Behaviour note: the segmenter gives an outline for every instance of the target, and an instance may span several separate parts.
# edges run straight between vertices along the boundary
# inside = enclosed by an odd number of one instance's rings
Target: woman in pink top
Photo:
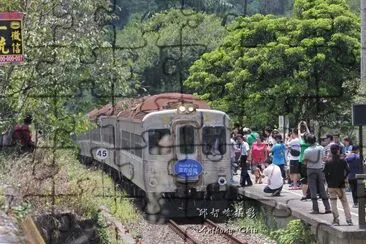
[[[251,149],[250,152],[250,157],[252,166],[252,170],[254,170],[259,165],[261,166],[262,170],[265,168],[265,164],[267,157],[267,144],[262,141],[264,141],[263,138],[258,135],[257,134],[256,140],[253,144]]]

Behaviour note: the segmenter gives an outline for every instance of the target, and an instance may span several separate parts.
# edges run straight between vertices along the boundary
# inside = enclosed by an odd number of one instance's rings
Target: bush
[[[131,201],[125,198],[126,194],[113,184],[116,184],[108,175],[97,168],[88,168],[82,165],[76,158],[76,151],[63,149],[58,150],[54,153],[48,149],[39,148],[32,154],[16,156],[15,154],[4,151],[0,151],[0,180],[16,188],[22,196],[26,196],[24,200],[30,203],[36,212],[51,212],[53,208],[62,211],[67,210],[71,210],[81,216],[89,219],[96,215],[102,206],[106,207],[115,217],[123,222],[127,222],[136,220],[138,216],[137,212]],[[24,209],[19,207],[18,211],[22,214]]]
[[[310,228],[306,225],[300,220],[293,220],[288,223],[287,228],[277,230],[270,233],[270,237],[275,240],[279,243],[284,244],[307,244],[311,243],[315,241],[315,237],[314,236],[311,232]]]

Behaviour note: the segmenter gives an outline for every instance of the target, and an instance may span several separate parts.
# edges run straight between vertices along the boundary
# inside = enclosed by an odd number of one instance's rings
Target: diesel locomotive
[[[231,177],[230,156],[230,134],[229,117],[224,112],[210,109],[207,103],[190,94],[172,93],[165,93],[137,99],[126,108],[121,108],[118,102],[115,106],[107,105],[100,109],[95,109],[88,114],[90,119],[97,122],[98,127],[78,136],[76,140],[80,148],[81,157],[85,160],[92,159],[107,165],[115,170],[134,185],[137,189],[144,192],[147,200],[146,212],[151,215],[162,214],[171,215],[173,211],[181,210],[186,215],[195,215],[199,206],[198,199],[205,201],[200,205],[208,206],[207,204],[224,197],[230,187],[228,183]],[[168,199],[181,199],[180,207],[174,207],[170,210],[164,210],[162,206],[172,206]],[[96,154],[101,147],[108,151],[108,157],[102,160]]]

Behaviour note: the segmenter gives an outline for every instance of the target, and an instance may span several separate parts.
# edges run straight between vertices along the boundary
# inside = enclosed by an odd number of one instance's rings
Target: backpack
[[[300,155],[300,151],[296,150],[291,148],[290,150],[290,154],[295,157],[299,156]]]

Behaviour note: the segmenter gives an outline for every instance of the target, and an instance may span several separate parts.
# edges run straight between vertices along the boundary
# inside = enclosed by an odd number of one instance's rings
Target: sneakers
[[[308,196],[304,196],[299,200],[304,201],[308,200],[306,199],[310,199],[312,198]]]
[[[358,203],[355,203],[353,206],[353,208],[358,208]]]
[[[291,190],[299,190],[302,188],[299,186],[294,186],[289,188]]]
[[[326,209],[325,214],[329,214],[333,212],[331,210],[327,210]]]
[[[280,196],[281,189],[278,189],[272,193],[272,196]]]
[[[352,220],[346,220],[347,224],[350,226],[354,225],[353,224]]]
[[[339,220],[340,219],[333,219],[332,225],[335,226],[339,226],[340,225]]]

